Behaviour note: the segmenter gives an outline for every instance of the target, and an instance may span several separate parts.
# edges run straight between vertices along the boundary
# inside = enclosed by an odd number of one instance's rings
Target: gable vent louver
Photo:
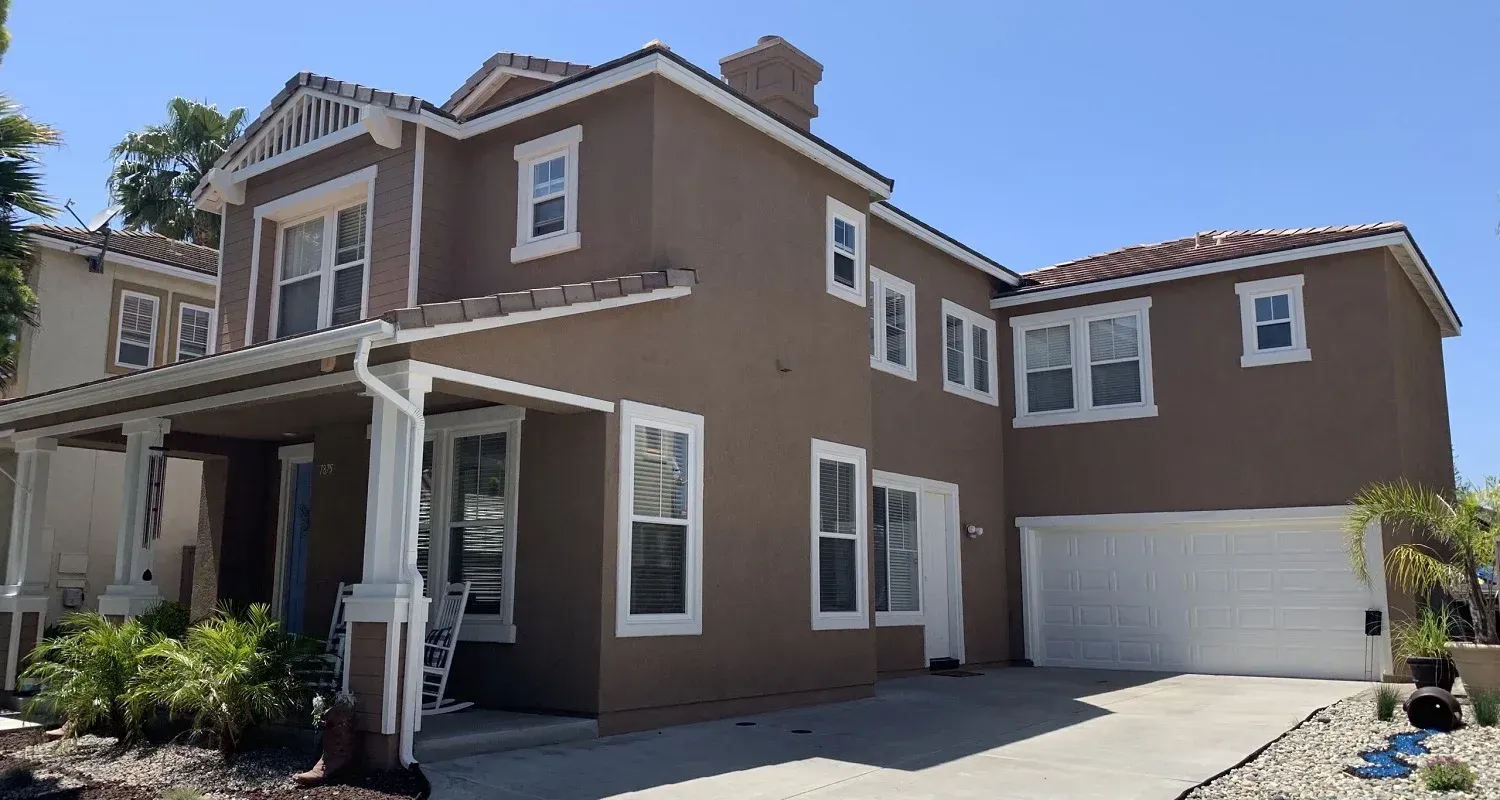
[[[262,130],[243,150],[244,154],[233,167],[238,170],[278,156],[338,132],[358,123],[361,118],[361,108],[356,105],[316,94],[303,93],[264,126]]]

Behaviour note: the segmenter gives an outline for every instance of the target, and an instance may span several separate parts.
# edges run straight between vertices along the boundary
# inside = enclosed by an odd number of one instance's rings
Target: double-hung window
[[[827,197],[826,219],[826,289],[830,294],[861,306],[866,305],[866,292],[862,289],[866,284],[866,237],[865,214],[831,197]]]
[[[1311,354],[1307,344],[1303,300],[1304,275],[1293,275],[1236,284],[1235,289],[1240,302],[1243,348],[1241,362],[1243,368],[1311,360]]]
[[[581,125],[569,128],[514,147],[514,157],[518,164],[517,223],[517,245],[511,250],[511,262],[518,263],[576,249],[582,245],[578,226],[578,155],[582,134]]]
[[[942,303],[943,325],[943,384],[946,391],[992,405],[998,405],[997,380],[995,357],[995,321],[987,315],[972,311],[944,298]]]
[[[1016,382],[1016,427],[1024,427],[1156,416],[1150,363],[1149,298],[1012,318]]]
[[[155,365],[157,319],[159,311],[159,299],[154,296],[123,289],[119,294],[116,343],[113,363],[115,367],[130,369],[148,368]]]
[[[870,357],[873,368],[911,379],[916,380],[914,315],[915,291],[912,284],[871,266],[868,283],[867,304],[869,311]]]
[[[273,315],[277,337],[294,335],[363,319],[364,314],[366,277],[368,262],[368,203],[359,202],[324,211],[283,225],[278,256],[276,306]]]
[[[703,418],[699,415],[627,401],[621,403],[620,495],[617,578],[617,636],[697,635],[702,633],[702,562]]]
[[[866,601],[868,477],[865,450],[815,439],[812,443],[812,509],[812,626],[814,630],[866,628],[869,623]]]
[[[185,303],[179,305],[176,357],[178,361],[205,356],[208,352],[210,339],[212,312],[207,308]]]

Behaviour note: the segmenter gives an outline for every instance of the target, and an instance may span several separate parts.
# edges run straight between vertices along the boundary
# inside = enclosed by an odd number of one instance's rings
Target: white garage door
[[[1383,638],[1365,636],[1365,610],[1385,607],[1383,581],[1367,588],[1351,572],[1341,530],[1343,509],[1334,508],[1022,519],[1028,657],[1039,665],[1298,677],[1361,679],[1387,668]],[[1368,534],[1367,546],[1377,546],[1377,534]]]

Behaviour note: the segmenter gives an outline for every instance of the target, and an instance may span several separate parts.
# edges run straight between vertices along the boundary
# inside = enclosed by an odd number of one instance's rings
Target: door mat
[[[930,674],[936,676],[962,678],[983,676],[983,673],[979,672],[964,670],[944,670],[931,672]]]

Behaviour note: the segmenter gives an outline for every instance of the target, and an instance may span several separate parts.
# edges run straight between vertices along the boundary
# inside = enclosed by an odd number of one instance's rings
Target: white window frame
[[[1149,320],[1150,296],[1116,302],[1067,309],[1012,318],[1015,403],[1014,428],[1021,428],[1153,417],[1159,415],[1155,401]],[[1089,322],[1135,315],[1139,332],[1142,400],[1138,403],[1095,407],[1092,402],[1092,376],[1088,332]],[[1027,402],[1027,372],[1025,360],[1025,335],[1028,330],[1069,325],[1071,333],[1074,404],[1073,409],[1029,412]]]
[[[922,574],[926,567],[929,554],[924,546],[926,537],[921,529],[921,505],[924,501],[923,482],[918,479],[892,473],[876,470],[872,477],[871,506],[873,510],[874,489],[881,488],[887,491],[900,491],[912,493],[914,497],[913,511],[916,516],[918,553],[918,599],[919,609],[915,611],[882,611],[877,608],[875,612],[877,626],[919,626],[925,624],[926,600],[924,595],[925,585]],[[889,581],[889,557],[887,557],[886,577]],[[871,533],[873,550],[874,529],[872,519]],[[875,580],[875,569],[871,569],[871,581]]]
[[[862,307],[866,306],[867,268],[867,224],[866,215],[830,196],[827,198],[825,227],[825,273],[826,289],[829,294]],[[856,251],[854,255],[853,287],[846,286],[834,279],[835,249],[835,219],[856,226]]]
[[[1307,344],[1303,297],[1304,275],[1298,274],[1254,281],[1235,283],[1235,291],[1239,298],[1242,328],[1242,351],[1241,366],[1245,368],[1270,365],[1310,361],[1312,357]],[[1289,296],[1290,325],[1293,343],[1286,347],[1263,350],[1258,347],[1257,330],[1259,326],[1255,317],[1255,300],[1259,298],[1283,295]]]
[[[622,399],[619,410],[620,442],[616,594],[616,638],[702,634],[703,557],[704,419],[701,415]],[[689,435],[688,504],[685,563],[684,614],[630,614],[631,564],[634,511],[634,432],[638,425]]]
[[[939,363],[945,391],[990,405],[999,405],[996,326],[994,319],[986,314],[976,312],[945,298],[941,305],[940,335],[938,339],[941,357]],[[964,322],[962,338],[964,345],[964,380],[960,383],[950,380],[947,367],[947,321],[948,317],[956,317]],[[975,329],[984,331],[987,337],[989,353],[988,368],[988,392],[981,392],[975,389],[972,343]]]
[[[213,309],[208,307],[192,303],[183,302],[178,304],[175,360],[180,361],[184,360],[182,355],[183,329],[186,312],[190,310],[206,314],[208,319],[208,335],[205,344],[204,356],[213,354],[214,338],[213,333],[216,321]]]
[[[517,637],[514,612],[518,526],[521,431],[526,409],[515,406],[495,406],[472,410],[425,416],[426,440],[433,442],[433,496],[431,500],[427,590],[429,597],[438,597],[447,584],[450,539],[452,526],[452,461],[454,441],[459,438],[504,432],[507,436],[505,545],[501,610],[498,614],[465,613],[459,634],[459,641],[514,643]]]
[[[360,267],[363,271],[360,319],[366,318],[368,307],[373,219],[370,214],[371,207],[364,198],[339,203],[313,213],[294,218],[278,225],[274,273],[270,337],[279,338],[279,307],[283,287],[288,284],[316,280],[319,285],[317,331],[332,326],[334,272],[355,268],[350,264],[336,265],[338,216],[341,212],[365,204],[364,258]],[[287,229],[321,219],[323,223],[323,236],[321,260],[318,273],[283,280],[282,271]]]
[[[578,227],[579,146],[583,135],[582,126],[574,126],[515,146],[513,154],[517,164],[517,230],[516,245],[510,252],[511,263],[520,263],[581,248],[581,236]],[[532,188],[532,169],[536,164],[549,161],[560,156],[566,157],[564,199],[564,225],[561,231],[533,237],[532,215],[533,207]]]
[[[810,505],[811,540],[811,626],[813,630],[833,630],[864,629],[870,627],[869,608],[869,546],[870,480],[865,449],[817,439],[811,439],[811,482]],[[825,612],[821,610],[820,573],[820,540],[825,537],[851,539],[855,541],[856,569],[856,610],[851,612]],[[823,459],[852,464],[855,470],[855,533],[851,535],[820,532],[820,463]]]
[[[870,288],[871,302],[869,306],[873,352],[870,357],[871,367],[913,381],[917,379],[915,342],[916,336],[915,309],[916,301],[915,288],[913,284],[870,265],[867,284]],[[887,291],[903,295],[905,299],[905,327],[906,331],[905,354],[907,363],[903,365],[895,364],[887,360],[887,346],[885,326],[885,303]]]
[[[114,324],[116,337],[111,359],[111,363],[118,368],[133,370],[148,369],[156,366],[156,357],[158,341],[158,332],[161,324],[162,310],[162,299],[158,296],[122,288]],[[147,361],[146,365],[141,365],[125,363],[120,360],[120,347],[122,340],[125,300],[128,296],[149,301],[153,308]]]

